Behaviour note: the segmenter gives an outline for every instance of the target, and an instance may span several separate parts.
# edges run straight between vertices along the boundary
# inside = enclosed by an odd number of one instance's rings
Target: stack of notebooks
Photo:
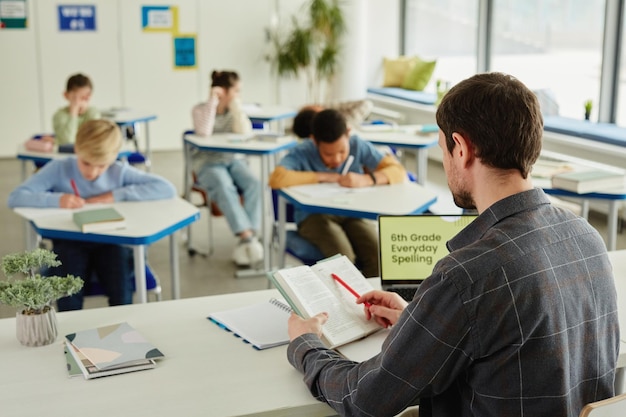
[[[587,170],[585,171],[577,171],[558,173],[552,177],[552,187],[570,191],[581,194],[593,192],[598,192],[611,189],[624,187],[624,173],[600,170]]]
[[[70,377],[83,375],[85,379],[89,379],[149,369],[153,369],[156,365],[155,359],[164,358],[164,354],[143,337],[136,329],[125,322],[102,327],[80,331],[66,335],[64,347],[68,373]]]

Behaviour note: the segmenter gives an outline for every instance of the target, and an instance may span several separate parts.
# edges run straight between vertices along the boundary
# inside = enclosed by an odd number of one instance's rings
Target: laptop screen
[[[384,289],[391,285],[405,285],[418,284],[430,275],[436,262],[449,253],[446,246],[446,242],[456,235],[477,217],[477,215],[408,215],[402,216],[380,215],[378,219],[380,270],[381,284]]]

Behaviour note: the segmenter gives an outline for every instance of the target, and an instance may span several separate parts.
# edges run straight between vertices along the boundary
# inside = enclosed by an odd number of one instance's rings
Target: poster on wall
[[[95,5],[58,5],[59,31],[96,31],[96,9]]]
[[[142,6],[141,14],[142,18],[142,30],[146,32],[171,32],[176,33],[178,30],[178,8],[175,6]]]
[[[173,37],[174,57],[174,69],[191,69],[196,68],[196,39],[195,35],[176,35]]]
[[[27,27],[27,15],[26,0],[0,0],[0,29],[22,29]]]

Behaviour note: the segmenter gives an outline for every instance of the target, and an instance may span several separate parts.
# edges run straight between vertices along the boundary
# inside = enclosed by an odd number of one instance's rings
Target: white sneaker
[[[236,246],[233,252],[232,258],[235,263],[239,266],[248,266],[252,263],[249,255],[248,244],[249,243],[239,242]]]
[[[250,241],[246,243],[246,245],[248,250],[248,254],[249,260],[252,265],[256,264],[260,262],[264,259],[264,249],[262,244],[258,241],[259,240],[255,238]]]

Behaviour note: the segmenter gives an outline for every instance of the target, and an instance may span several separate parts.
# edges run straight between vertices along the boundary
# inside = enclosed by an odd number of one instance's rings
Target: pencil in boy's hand
[[[80,197],[80,196],[76,183],[74,179],[70,179],[71,186],[73,190],[75,196]]]
[[[358,299],[361,296],[359,294],[336,274],[332,273],[331,275],[334,280],[335,280],[345,288]],[[368,308],[372,305],[371,304],[365,301],[364,305]]]

